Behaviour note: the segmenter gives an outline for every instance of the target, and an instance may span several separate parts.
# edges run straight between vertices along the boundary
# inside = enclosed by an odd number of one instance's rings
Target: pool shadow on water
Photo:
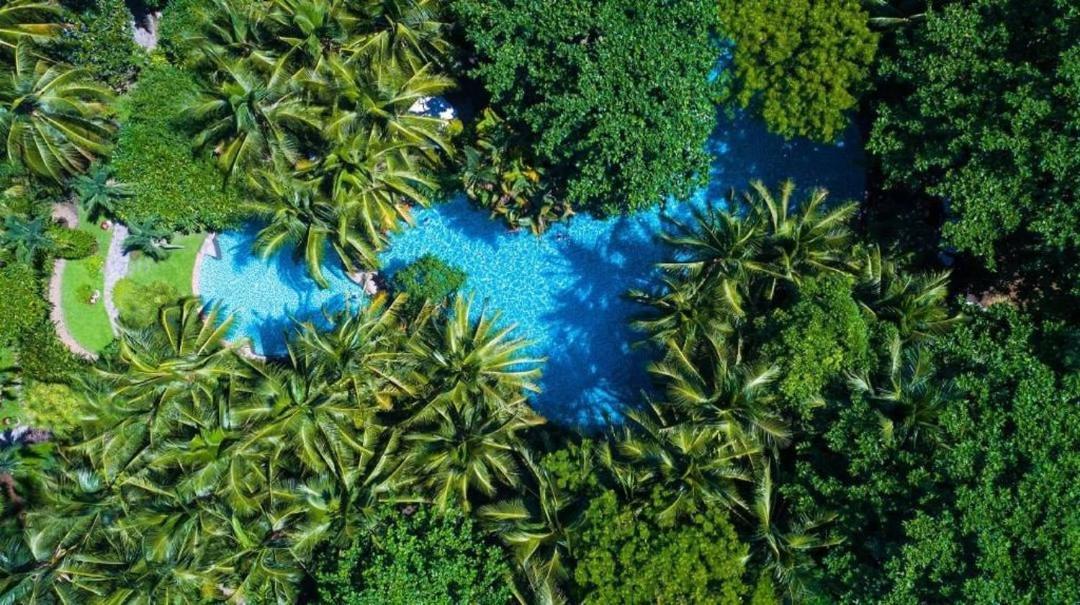
[[[627,289],[644,286],[655,272],[656,253],[650,221],[644,217],[618,217],[607,235],[588,243],[568,238],[558,243],[545,260],[561,289],[553,295],[553,308],[540,317],[548,331],[544,385],[545,392],[535,401],[540,411],[556,422],[592,429],[620,421],[624,412],[641,402],[641,392],[650,385],[643,369],[651,358],[646,350],[631,346],[642,337],[630,328],[628,320],[641,309],[626,297]]]
[[[851,148],[857,149],[861,143],[857,127],[851,126],[836,144],[821,143],[805,139],[788,139],[769,132],[763,124],[741,111],[731,118],[722,108],[718,113],[717,126],[707,144],[707,150],[713,158],[710,168],[709,182],[704,191],[705,199],[725,198],[733,188],[736,192],[746,190],[751,180],[760,180],[771,189],[788,178],[801,188],[823,187],[829,190],[833,200],[863,199],[865,195],[863,161],[855,158]],[[856,175],[851,169],[854,162],[860,169]]]

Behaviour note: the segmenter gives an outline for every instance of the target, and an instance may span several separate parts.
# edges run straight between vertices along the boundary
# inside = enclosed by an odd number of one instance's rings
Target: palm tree
[[[113,127],[103,119],[113,96],[106,88],[86,81],[84,72],[63,66],[51,65],[33,56],[29,46],[24,43],[16,49],[14,69],[9,78],[0,80],[0,134],[5,138],[7,158],[24,166],[36,174],[60,181],[67,175],[82,172],[96,156],[107,153]]]
[[[453,51],[446,35],[448,25],[440,20],[441,8],[436,0],[365,0],[360,3],[359,12],[364,16],[360,21],[371,24],[364,33],[359,34],[348,46],[348,50],[364,57],[372,64],[387,65],[396,69],[416,69],[427,63],[445,61]]]
[[[669,500],[660,514],[661,518],[670,519],[692,512],[702,503],[719,503],[739,510],[747,506],[739,490],[739,486],[752,480],[745,463],[761,453],[761,445],[742,438],[736,426],[712,426],[691,421],[681,422],[672,419],[670,411],[655,403],[651,403],[646,409],[629,413],[630,424],[622,430],[617,446],[618,457],[630,468],[616,475],[623,477],[625,488],[632,491],[650,489],[658,484],[665,486],[664,494]]]
[[[721,431],[729,438],[748,445],[763,444],[771,447],[775,453],[778,448],[786,444],[791,435],[789,427],[778,411],[768,387],[778,371],[773,367],[752,369],[733,363],[722,357],[693,360],[685,350],[669,344],[663,358],[649,365],[648,371],[662,385],[665,403],[671,406],[687,421]]]
[[[758,475],[755,496],[752,507],[753,516],[756,526],[753,540],[764,556],[765,568],[771,571],[779,586],[784,587],[791,602],[800,602],[805,593],[808,572],[814,565],[812,552],[838,544],[840,540],[829,537],[824,529],[837,517],[834,513],[823,512],[816,515],[788,521],[783,518],[784,507],[776,492],[770,467],[767,463]]]
[[[291,51],[295,51],[306,58],[305,65],[314,66],[324,54],[336,52],[350,40],[350,34],[359,27],[359,20],[351,10],[348,2],[341,0],[274,0],[267,16],[267,28]]]
[[[124,252],[139,251],[155,261],[165,260],[173,249],[180,249],[180,246],[170,243],[173,234],[170,230],[160,227],[158,222],[154,220],[146,220],[128,224],[129,232],[123,243]]]
[[[865,251],[856,292],[862,307],[878,318],[895,324],[904,342],[919,342],[946,332],[963,320],[963,315],[950,315],[947,304],[949,272],[916,274],[903,271],[893,259],[883,258],[880,249],[874,246]]]
[[[522,443],[518,433],[543,423],[544,419],[534,414],[524,406],[517,410],[501,410],[479,403],[468,402],[439,408],[436,417],[409,431],[403,437],[409,466],[440,510],[455,505],[469,511],[475,501],[474,490],[487,498],[493,498],[501,488],[517,488],[520,484],[520,465],[518,457]]]
[[[407,402],[420,394],[425,381],[419,370],[418,360],[407,351],[421,335],[419,330],[406,331],[401,327],[413,319],[402,316],[406,308],[404,297],[373,296],[361,309],[343,311],[330,318],[330,328],[324,329],[307,322],[301,324],[292,339],[290,350],[294,357],[305,359],[306,364],[318,363],[324,368],[325,378],[333,389],[348,392],[356,401],[372,401],[382,410],[393,410],[398,402]]]
[[[428,340],[414,348],[415,354],[424,361],[432,396],[419,407],[410,422],[436,419],[442,411],[450,407],[480,406],[524,416],[527,409],[525,394],[540,392],[536,381],[542,373],[539,366],[545,359],[525,357],[524,353],[530,343],[526,340],[512,337],[515,325],[500,325],[500,314],[489,315],[482,310],[473,321],[472,298],[459,295],[454,300],[449,317],[439,325]]]
[[[268,164],[294,166],[302,159],[298,135],[319,131],[320,125],[318,110],[305,103],[292,81],[293,73],[288,70],[288,57],[278,58],[268,74],[252,69],[249,61],[220,59],[215,62],[215,79],[209,90],[186,111],[187,116],[201,126],[194,140],[195,147],[213,149],[220,168],[229,179],[239,177],[245,169]]]
[[[118,202],[133,195],[132,189],[126,184],[116,181],[111,166],[94,162],[90,167],[86,174],[79,175],[73,179],[73,187],[80,205],[89,217],[93,219],[102,215],[115,216]]]
[[[922,440],[934,444],[939,443],[942,436],[941,416],[953,396],[952,383],[937,374],[929,350],[918,346],[905,348],[898,334],[890,342],[887,370],[877,381],[868,374],[854,375],[849,378],[853,393],[867,398],[878,414],[884,439],[887,444],[901,444],[909,441],[916,445]]]
[[[59,16],[60,8],[56,3],[50,0],[8,0],[0,8],[0,48],[8,52],[14,52],[21,41],[25,40],[39,43],[47,41],[55,37],[61,29],[61,25],[53,20]]]
[[[54,249],[55,244],[48,231],[45,217],[28,218],[17,214],[8,214],[3,220],[3,230],[0,234],[0,247],[14,251],[16,259],[21,263],[32,264],[38,260],[42,255]]]
[[[341,206],[333,203],[321,194],[315,181],[285,176],[272,172],[260,172],[257,178],[257,189],[263,193],[264,200],[254,205],[255,213],[267,223],[257,234],[255,249],[265,258],[289,247],[305,260],[308,273],[321,288],[329,286],[322,269],[327,249],[332,249],[347,272],[354,272],[358,263],[370,267],[378,266],[377,250],[356,231],[350,217]]]

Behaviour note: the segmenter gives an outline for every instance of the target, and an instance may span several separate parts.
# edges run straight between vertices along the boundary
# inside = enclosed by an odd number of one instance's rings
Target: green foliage
[[[171,58],[179,59],[188,55],[191,49],[187,39],[191,37],[199,29],[201,22],[200,12],[212,9],[212,0],[169,0],[162,10],[161,18],[158,25],[159,45]]]
[[[48,233],[53,245],[53,253],[59,258],[76,260],[85,258],[97,253],[97,241],[93,234],[80,230],[57,227],[49,229]]]
[[[511,572],[505,556],[499,548],[488,544],[473,522],[457,513],[438,514],[427,507],[411,508],[413,512],[389,507],[378,517],[374,528],[326,562],[317,577],[321,602],[345,605],[455,605],[459,603],[482,605],[504,605],[513,601],[507,580]]]
[[[512,228],[527,228],[535,234],[543,233],[550,223],[567,219],[574,214],[569,204],[555,199],[551,185],[540,170],[532,166],[525,158],[526,152],[515,139],[507,124],[490,109],[485,109],[473,127],[474,142],[464,148],[460,177],[466,194],[472,201],[489,210],[493,218],[500,217]]]
[[[92,285],[84,283],[77,286],[76,293],[79,301],[90,305],[96,290]]]
[[[553,3],[545,0],[456,0],[450,5],[476,55],[477,65],[471,72],[487,88],[494,109],[531,143],[533,154],[560,186],[559,198],[593,210],[612,212],[649,206],[670,195],[685,197],[698,185],[709,167],[704,145],[715,123],[714,89],[708,78],[719,52],[715,43],[716,7],[710,0],[571,0]]]
[[[125,325],[138,329],[146,329],[156,322],[160,308],[175,302],[181,297],[171,284],[161,281],[154,281],[147,283],[141,283],[128,278],[123,278],[116,283],[113,293],[113,298],[120,314],[120,318]]]
[[[879,105],[868,148],[880,158],[888,184],[947,200],[951,220],[944,228],[945,243],[978,256],[991,268],[1006,260],[1005,270],[1017,270],[1017,262],[1034,255],[1036,263],[1019,268],[1030,282],[1053,266],[1066,273],[1050,277],[1049,283],[1078,283],[1074,262],[1080,240],[1080,154],[1075,153],[1080,124],[1080,20],[1071,0],[977,0],[936,5],[918,27],[909,28],[897,40],[897,55],[881,61],[883,85],[899,93],[899,98],[885,97]]]
[[[763,0],[752,2],[740,0],[721,0],[719,4],[723,34],[733,43],[732,72],[724,77],[727,97],[743,107],[749,107],[761,114],[770,130],[788,137],[803,136],[830,142],[839,138],[848,123],[847,114],[856,107],[859,95],[867,88],[870,69],[877,45],[876,35],[869,28],[868,16],[857,0]]]
[[[112,162],[117,178],[130,187],[132,196],[116,202],[116,215],[123,222],[160,221],[160,226],[169,230],[194,231],[225,228],[238,222],[246,213],[241,207],[239,194],[224,184],[212,161],[192,155],[190,138],[180,117],[183,106],[196,97],[198,89],[193,77],[187,72],[165,65],[153,65],[144,70],[131,93],[124,100],[124,116]]]
[[[106,82],[114,88],[122,88],[130,84],[134,79],[142,59],[140,50],[133,40],[132,16],[123,0],[95,0],[91,8],[77,11],[73,14],[73,25],[63,32],[63,54],[66,61],[78,68],[85,69],[97,80]]]
[[[47,312],[47,305],[42,295],[40,283],[29,265],[21,263],[12,263],[0,268],[0,290],[3,294],[0,298],[0,344],[8,344],[40,322]]]
[[[38,319],[37,323],[22,331],[18,338],[17,359],[18,365],[26,377],[43,382],[54,383],[71,383],[84,368],[79,359],[75,357],[59,339],[53,323],[46,317],[42,316]]]
[[[82,416],[86,406],[86,398],[67,385],[36,382],[32,382],[23,389],[21,417],[24,423],[37,428],[45,428],[52,432],[57,438],[62,439],[72,436],[84,420]]]
[[[636,504],[620,503],[614,491],[608,491],[591,501],[574,533],[576,562],[574,570],[576,602],[587,604],[647,604],[651,603],[740,604],[748,591],[743,579],[748,548],[739,538],[723,507],[711,506],[675,523],[657,521],[657,515],[662,507],[654,503]]]
[[[774,310],[761,325],[763,341],[758,353],[762,359],[775,360],[780,370],[776,385],[780,393],[806,418],[821,401],[826,386],[864,369],[870,361],[871,326],[853,296],[853,280],[841,276],[827,276],[804,281],[799,288],[797,300],[790,307]]]
[[[396,293],[408,295],[410,303],[416,307],[425,303],[442,304],[463,285],[467,277],[463,271],[446,263],[434,255],[426,254],[399,271],[392,276],[391,285]]]

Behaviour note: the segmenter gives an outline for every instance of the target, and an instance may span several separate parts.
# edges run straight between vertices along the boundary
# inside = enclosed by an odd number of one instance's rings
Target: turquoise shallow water
[[[388,275],[425,253],[433,253],[468,273],[466,288],[490,310],[500,310],[506,320],[517,324],[519,333],[532,341],[534,352],[547,358],[541,393],[533,406],[554,421],[588,427],[617,421],[627,405],[635,405],[646,385],[643,353],[630,347],[639,336],[630,331],[626,322],[641,310],[623,297],[628,289],[648,286],[656,264],[666,253],[656,236],[664,216],[685,216],[691,207],[720,202],[731,187],[742,189],[755,177],[773,185],[790,176],[800,187],[823,186],[832,191],[832,200],[864,198],[862,155],[857,134],[852,130],[839,145],[823,145],[802,141],[783,141],[752,120],[721,118],[721,124],[708,143],[714,157],[708,186],[687,202],[670,202],[662,209],[601,220],[581,215],[538,238],[527,233],[511,233],[460,198],[416,213],[416,227],[399,233],[382,256]],[[234,318],[233,337],[250,337],[255,351],[272,354],[283,352],[286,332],[293,319],[317,318],[323,308],[335,308],[363,297],[359,287],[348,281],[336,266],[327,271],[332,288],[320,291],[306,276],[303,265],[286,253],[265,261],[250,254],[256,228],[220,235],[222,259],[205,259],[199,285],[205,299],[221,304]]]

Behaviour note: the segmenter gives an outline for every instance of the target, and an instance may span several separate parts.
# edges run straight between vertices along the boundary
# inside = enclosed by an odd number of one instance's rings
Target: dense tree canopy
[[[924,23],[903,31],[897,42],[898,52],[882,61],[882,85],[890,91],[879,104],[869,148],[880,157],[889,184],[944,200],[953,219],[945,226],[944,235],[949,245],[979,256],[992,268],[997,261],[1017,257],[1028,251],[1043,255],[1043,266],[1076,256],[1080,239],[1080,206],[1076,192],[1080,186],[1080,156],[1077,152],[1080,125],[1080,8],[1071,0],[978,0],[948,3],[929,12]]]
[[[497,112],[527,134],[537,160],[552,168],[551,177],[562,183],[562,195],[573,204],[608,211],[645,207],[670,195],[687,196],[708,168],[704,144],[714,125],[714,93],[709,77],[720,52],[715,42],[716,6],[708,0],[574,0],[553,3],[542,0],[454,0],[450,5],[476,56],[470,73],[484,85]]]
[[[869,85],[870,70],[877,43],[876,36],[870,29],[868,16],[858,0],[762,0],[754,2],[739,0],[720,0],[719,5],[723,32],[732,45],[731,70],[725,74],[727,97],[743,107],[750,107],[762,116],[769,129],[787,137],[802,136],[828,141],[835,141],[848,125],[850,112],[855,108],[860,95]]]

